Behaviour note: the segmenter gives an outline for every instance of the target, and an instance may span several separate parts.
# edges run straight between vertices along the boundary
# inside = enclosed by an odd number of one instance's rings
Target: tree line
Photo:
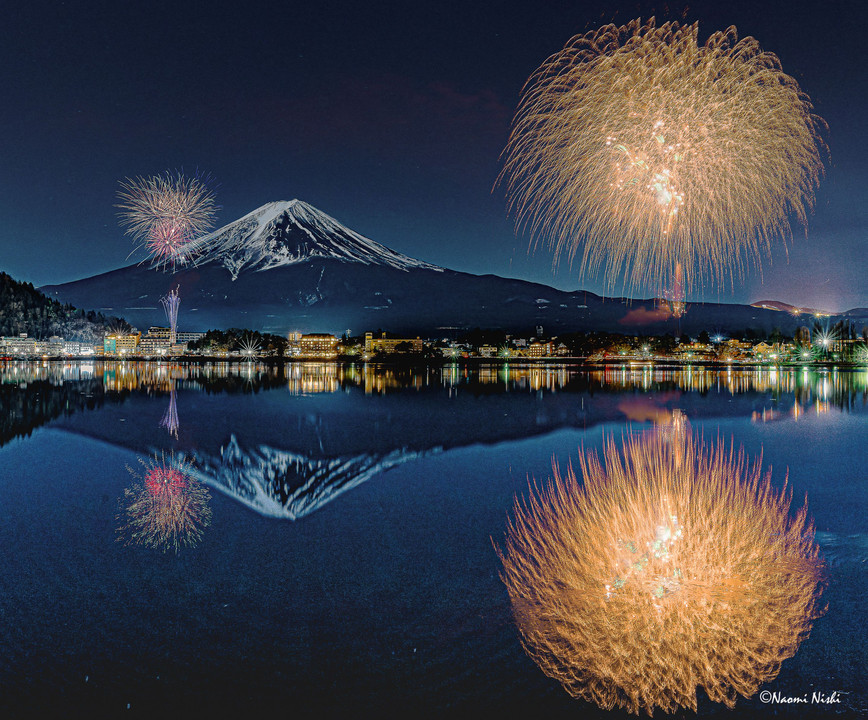
[[[131,327],[123,319],[104,315],[92,310],[88,311],[51,299],[39,291],[30,283],[17,281],[4,272],[0,272],[0,336],[16,336],[23,333],[38,339],[46,339],[52,336],[60,336],[66,339],[90,343],[101,343],[105,329],[128,331]]]

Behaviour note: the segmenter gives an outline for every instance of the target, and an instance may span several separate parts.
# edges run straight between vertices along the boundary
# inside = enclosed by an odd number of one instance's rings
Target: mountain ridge
[[[736,334],[748,329],[789,334],[808,320],[772,309],[738,304],[692,303],[683,317],[660,299],[605,298],[584,290],[566,291],[524,280],[460,272],[402,255],[349,229],[330,216],[299,200],[268,203],[197,241],[192,262],[169,271],[134,265],[73,282],[42,287],[51,298],[121,316],[141,328],[166,323],[159,300],[172,289],[179,288],[181,300],[179,327],[186,330],[243,327],[280,334],[291,332],[362,332],[383,329],[409,335],[437,336],[445,329],[497,328],[510,332],[532,334],[541,325],[548,336],[577,331],[603,331],[630,334],[697,333],[703,330]]]

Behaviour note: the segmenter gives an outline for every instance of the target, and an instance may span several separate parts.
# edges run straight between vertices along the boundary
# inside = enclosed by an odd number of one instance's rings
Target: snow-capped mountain
[[[197,264],[204,262],[218,262],[230,272],[233,281],[244,271],[263,271],[294,264],[315,258],[327,258],[369,265],[386,266],[401,270],[420,269],[443,271],[440,267],[398,253],[347,228],[330,216],[302,201],[295,200],[269,203],[199,240],[194,251]]]
[[[741,332],[746,328],[792,333],[805,319],[763,308],[709,303],[691,303],[685,316],[676,318],[659,301],[601,297],[585,291],[566,292],[542,284],[490,275],[474,275],[444,268],[400,254],[349,229],[326,214],[301,201],[271,202],[199,240],[193,263],[177,267],[174,272],[138,264],[76,281],[40,288],[47,296],[79,308],[120,316],[141,329],[167,322],[160,301],[172,289],[180,288],[179,329],[194,331],[232,327],[249,328],[272,333],[301,332],[361,333],[381,329],[409,336],[438,337],[445,333],[478,327],[530,334],[540,325],[548,335],[594,330],[657,334],[695,334],[706,328]]]

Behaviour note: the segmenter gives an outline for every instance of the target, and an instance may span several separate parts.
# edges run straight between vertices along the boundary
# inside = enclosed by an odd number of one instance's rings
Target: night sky
[[[174,170],[212,175],[222,226],[267,202],[300,198],[357,231],[404,254],[453,269],[528,279],[563,288],[605,291],[597,277],[580,278],[566,266],[553,273],[550,250],[529,251],[530,237],[515,234],[502,188],[493,188],[520,88],[533,70],[575,34],[636,17],[699,21],[701,39],[732,24],[780,57],[784,71],[796,78],[829,126],[830,159],[806,236],[797,225],[788,253],[783,245],[739,286],[687,299],[746,302],[769,299],[837,311],[868,305],[868,118],[868,59],[864,29],[868,23],[868,4],[861,0],[809,2],[787,0],[661,4],[597,2],[327,2],[110,2],[23,2],[4,10],[0,59],[2,134],[0,167],[0,270],[38,285],[79,279],[142,259],[118,225],[115,205],[119,179]]]

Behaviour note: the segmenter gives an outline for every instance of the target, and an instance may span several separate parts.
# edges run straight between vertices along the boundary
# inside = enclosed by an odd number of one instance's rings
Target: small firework
[[[578,257],[582,274],[603,271],[610,288],[623,279],[625,287],[653,290],[671,285],[677,263],[683,266],[683,284],[688,292],[705,284],[726,284],[770,251],[772,241],[791,238],[790,217],[805,226],[823,170],[825,147],[820,135],[826,126],[794,79],[783,72],[778,57],[762,49],[753,37],[738,39],[735,27],[713,34],[700,45],[698,24],[667,23],[657,28],[653,17],[645,25],[637,19],[622,27],[612,25],[572,38],[562,50],[548,58],[526,83],[504,155],[502,175],[518,224],[571,260]]]
[[[806,506],[790,516],[791,493],[775,491],[759,466],[720,443],[708,447],[681,429],[664,437],[652,435],[627,440],[622,454],[610,438],[604,450],[604,464],[594,454],[580,457],[581,485],[571,469],[564,478],[556,469],[551,487],[517,504],[500,554],[505,582],[525,649],[546,674],[559,681],[572,696],[590,701],[607,710],[619,706],[631,712],[697,708],[697,689],[702,688],[711,700],[732,707],[738,696],[751,697],[760,685],[777,677],[782,661],[794,655],[822,612],[818,603],[824,577]]]
[[[118,192],[120,224],[127,227],[126,233],[138,242],[138,247],[144,247],[156,267],[172,266],[173,270],[176,264],[189,262],[195,254],[195,241],[213,226],[217,209],[212,193],[203,182],[193,178],[187,178],[179,172],[142,178],[127,179],[120,183],[121,188]]]
[[[126,506],[123,512],[124,523],[118,530],[119,538],[130,544],[141,545],[165,551],[171,548],[177,553],[181,546],[194,547],[200,540],[204,529],[211,523],[210,492],[191,475],[189,461],[170,455],[168,462],[164,454],[146,460],[139,458],[143,473],[128,467],[129,472],[139,481],[124,491]]]
[[[260,344],[251,334],[242,339],[239,345],[239,349],[242,356],[248,361],[253,361],[258,357],[260,350]]]
[[[179,286],[170,291],[168,295],[162,298],[160,302],[163,306],[167,319],[170,325],[170,342],[173,346],[176,342],[177,320],[180,302],[179,293]]]

